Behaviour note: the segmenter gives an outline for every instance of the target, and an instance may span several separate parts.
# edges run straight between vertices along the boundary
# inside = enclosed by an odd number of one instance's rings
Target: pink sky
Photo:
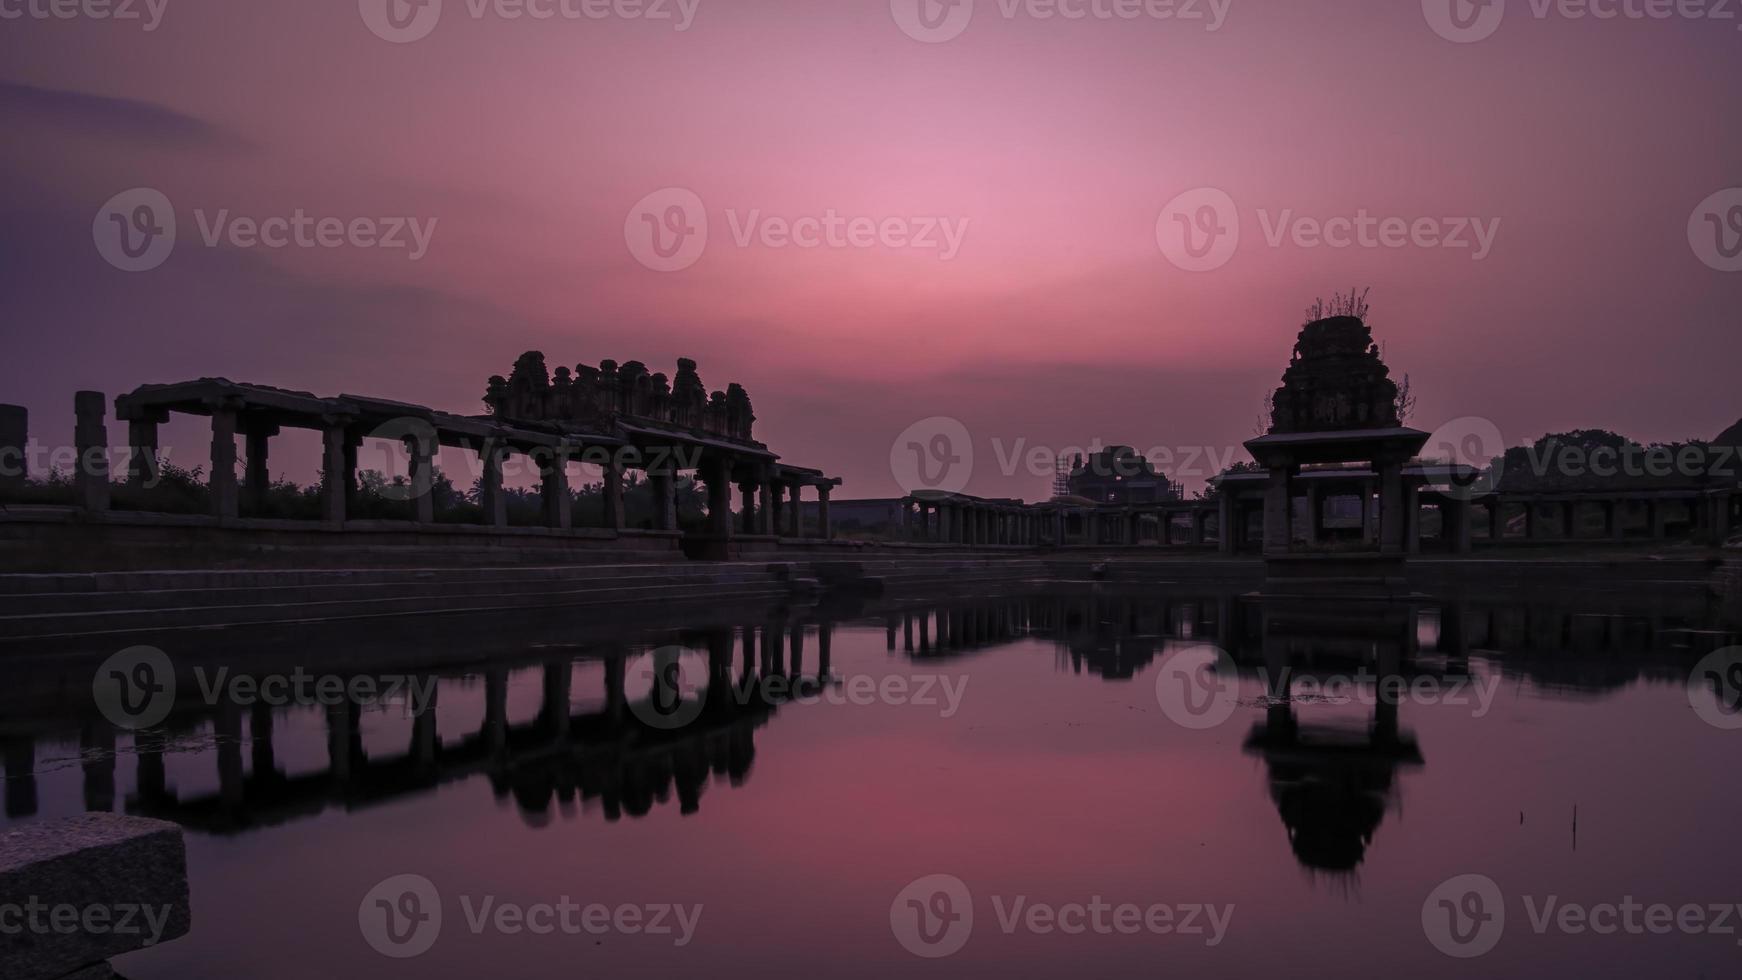
[[[974,493],[1042,498],[1047,479],[998,466],[999,451],[1101,442],[1226,452],[1251,435],[1261,396],[1276,384],[1307,303],[1340,287],[1372,286],[1376,330],[1395,373],[1411,375],[1422,429],[1468,414],[1491,418],[1512,443],[1566,427],[1602,425],[1645,440],[1712,436],[1742,416],[1735,380],[1742,274],[1711,269],[1688,243],[1689,214],[1712,193],[1742,185],[1742,129],[1733,125],[1742,40],[1736,21],[1541,19],[1517,0],[1492,38],[1460,45],[1435,35],[1418,3],[1364,0],[1326,4],[1233,0],[1219,30],[1176,20],[1004,18],[998,0],[982,0],[959,38],[929,45],[903,34],[887,2],[701,1],[688,31],[641,19],[473,19],[465,0],[450,0],[428,38],[392,45],[369,31],[355,4],[170,0],[159,23],[1,21],[0,318],[9,356],[0,363],[0,400],[27,405],[40,442],[70,439],[72,392],[214,375],[335,394],[343,390],[477,412],[485,378],[535,347],[553,364],[638,359],[670,374],[677,356],[695,356],[710,388],[745,383],[759,412],[758,435],[789,460],[846,477],[844,497],[894,494],[889,446],[908,425],[933,415],[961,419],[975,439]],[[411,262],[404,250],[206,247],[195,215],[434,218],[428,255]],[[960,249],[739,247],[732,228],[750,214],[944,219],[961,230]],[[1271,247],[1264,232],[1284,213],[1321,220],[1364,212],[1380,218],[1499,220],[1491,249]],[[174,254],[150,273],[112,269],[92,244],[92,218],[114,193],[153,187],[173,201],[180,227]],[[1241,248],[1223,268],[1195,273],[1176,268],[1157,246],[1157,217],[1175,196],[1201,186],[1224,190],[1238,206]],[[639,265],[624,239],[631,206],[662,187],[689,188],[704,202],[711,232],[699,262],[668,274]]]

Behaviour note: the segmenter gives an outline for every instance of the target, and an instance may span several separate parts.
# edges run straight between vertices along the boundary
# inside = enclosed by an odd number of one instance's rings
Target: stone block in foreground
[[[102,965],[111,957],[178,938],[190,930],[190,910],[185,847],[180,827],[170,823],[107,813],[96,813],[30,824],[0,834],[0,976],[12,980],[52,980]]]

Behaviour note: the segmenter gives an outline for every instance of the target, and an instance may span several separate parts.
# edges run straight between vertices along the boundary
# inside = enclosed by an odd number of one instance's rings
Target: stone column
[[[345,422],[326,418],[323,433],[323,517],[327,522],[342,523],[347,519],[348,507],[355,480],[356,459],[353,440]]]
[[[655,472],[649,471],[648,477],[653,503],[653,527],[658,530],[673,531],[678,529],[676,506],[676,475],[669,472]]]
[[[790,484],[790,512],[787,516],[788,522],[788,536],[792,538],[799,538],[803,536],[804,522],[803,518],[802,497],[803,484],[795,483]]]
[[[1603,536],[1610,540],[1618,540],[1622,539],[1620,520],[1620,504],[1614,500],[1605,500],[1600,503],[1603,517]]]
[[[566,465],[568,458],[567,448],[562,446],[550,447],[538,447],[534,455],[541,473],[541,495],[545,526],[551,528],[565,530],[572,528],[572,514]]]
[[[1572,501],[1564,501],[1560,504],[1561,512],[1561,530],[1563,540],[1570,541],[1575,539],[1577,535],[1577,503]]]
[[[0,405],[0,487],[15,488],[23,485],[27,477],[28,412],[25,407],[14,405]]]
[[[262,421],[252,420],[244,426],[246,463],[244,480],[250,511],[253,516],[262,516],[265,509],[270,481],[269,458],[270,439],[279,433],[279,427]]]
[[[1421,528],[1421,506],[1419,488],[1412,484],[1407,484],[1404,489],[1404,500],[1406,535],[1406,552],[1413,555],[1420,553],[1422,533]],[[1442,512],[1442,527],[1445,514]]]
[[[482,467],[480,490],[480,504],[484,514],[484,520],[487,525],[498,528],[507,526],[507,499],[503,485],[503,463],[509,448],[490,439],[479,450]]]
[[[1668,502],[1653,500],[1647,503],[1648,528],[1650,537],[1654,540],[1660,540],[1666,536]]]
[[[1489,518],[1489,536],[1491,542],[1498,542],[1505,539],[1505,503],[1497,497],[1489,501],[1486,506]]]
[[[1316,545],[1323,541],[1324,523],[1323,514],[1324,500],[1322,482],[1316,481],[1307,485],[1308,518],[1306,532],[1307,544]]]
[[[1728,541],[1732,528],[1732,494],[1726,490],[1707,497],[1707,503],[1709,518],[1708,527],[1714,543],[1722,545]]]
[[[412,495],[413,518],[417,523],[428,524],[434,522],[434,503],[433,490],[435,455],[438,447],[432,430],[427,439],[414,435],[406,438],[405,443],[410,462],[410,475],[409,488]]]
[[[1450,520],[1448,539],[1455,554],[1470,554],[1473,549],[1472,519],[1473,509],[1471,502],[1467,499],[1447,500],[1442,506],[1443,520]]]
[[[1190,513],[1191,525],[1189,544],[1202,547],[1206,540],[1206,530],[1208,514],[1204,509],[1195,509]]]
[[[624,530],[626,523],[624,496],[624,467],[618,452],[614,449],[607,460],[602,466],[602,494],[603,526],[607,529],[617,532]]]
[[[740,494],[740,506],[741,528],[742,533],[746,535],[753,535],[758,533],[759,527],[759,521],[756,497],[758,490],[758,485],[753,482],[738,483]]]
[[[106,423],[107,400],[101,392],[81,391],[75,394],[75,449],[77,453],[74,476],[77,506],[86,511],[103,512],[110,509],[110,494]]]
[[[729,479],[729,465],[721,459],[707,462],[703,478],[707,487],[708,511],[708,526],[712,536],[721,539],[729,539],[733,533],[730,510],[731,486]]]
[[[236,518],[239,509],[235,440],[238,424],[236,408],[224,405],[216,405],[212,407],[211,424],[211,469],[209,479],[209,488],[214,516],[223,519]]]
[[[933,515],[927,519],[928,532],[927,540],[936,543],[951,543],[951,537],[953,529],[950,517],[950,509],[942,504],[921,504],[922,513]]]
[[[1380,494],[1380,551],[1386,554],[1403,554],[1406,550],[1406,539],[1408,535],[1407,504],[1401,463],[1387,462],[1379,466]]]
[[[1526,499],[1525,504],[1525,536],[1526,540],[1534,541],[1540,533],[1540,524],[1538,512],[1540,505],[1533,499]]]
[[[1266,555],[1277,555],[1289,553],[1292,545],[1292,469],[1288,467],[1271,468],[1264,498],[1264,538]]]
[[[158,425],[167,420],[162,416],[137,418],[129,421],[129,457],[126,477],[129,483],[141,489],[155,483],[159,473],[159,444]]]
[[[1217,506],[1219,529],[1218,551],[1224,555],[1232,555],[1236,553],[1239,537],[1237,525],[1237,509],[1233,492],[1224,487],[1218,495]]]
[[[777,516],[779,500],[775,483],[771,477],[762,481],[758,487],[760,520],[758,526],[760,534],[778,536],[779,529]]]
[[[819,537],[825,540],[833,540],[834,534],[830,511],[830,497],[833,489],[828,486],[822,486],[818,488],[819,502],[818,513]]]

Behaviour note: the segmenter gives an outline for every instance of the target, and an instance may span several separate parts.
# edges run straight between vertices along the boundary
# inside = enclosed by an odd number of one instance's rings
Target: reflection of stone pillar
[[[828,680],[831,674],[832,662],[832,635],[834,627],[833,623],[825,620],[820,622],[818,626],[818,667],[817,676],[819,680]]]
[[[1400,463],[1388,462],[1379,466],[1380,484],[1380,551],[1387,554],[1401,554],[1405,552],[1408,527],[1406,509],[1407,503]]]
[[[270,438],[278,433],[278,427],[261,421],[251,421],[245,428],[245,448],[246,462],[244,479],[250,511],[253,516],[264,516],[270,482],[269,467]]]
[[[81,509],[92,512],[106,512],[110,506],[110,493],[106,424],[107,402],[102,392],[80,391],[75,394],[75,449],[77,453],[74,476],[77,504]]]
[[[137,732],[134,736],[134,751],[136,758],[135,786],[140,799],[148,803],[163,800],[167,790],[167,775],[163,756],[166,744],[166,736],[160,731]]]
[[[572,527],[571,505],[566,467],[568,456],[566,449],[559,447],[541,447],[536,456],[541,474],[541,496],[545,523],[546,527],[565,530]]]
[[[414,705],[412,744],[412,757],[417,768],[426,771],[434,769],[439,749],[439,735],[437,727],[437,699],[439,679],[432,675],[427,677],[415,678],[415,683],[428,683],[428,701]]]
[[[81,731],[81,766],[83,774],[83,801],[86,812],[112,812],[115,804],[116,739],[115,728],[105,720],[86,722]]]
[[[486,700],[483,730],[485,744],[494,752],[500,752],[506,748],[508,726],[507,703],[507,671],[500,667],[493,667],[485,670],[485,686]]]
[[[38,810],[37,784],[34,772],[34,740],[28,737],[7,737],[3,743],[5,770],[5,815],[10,818],[34,816]]]
[[[234,701],[226,699],[218,705],[214,720],[214,732],[216,744],[216,758],[220,787],[220,797],[226,811],[235,812],[242,806],[245,796],[241,709]]]
[[[328,419],[323,430],[323,518],[330,523],[343,523],[347,518],[350,489],[355,483],[355,456],[350,448],[351,438],[343,423]]]
[[[348,700],[327,707],[329,771],[334,781],[340,784],[348,782],[351,777],[355,742],[358,737],[357,724],[357,705]]]
[[[818,515],[819,537],[829,541],[835,537],[830,512],[830,499],[832,488],[827,486],[820,486],[818,490],[819,501],[818,508]]]
[[[1285,466],[1271,469],[1264,499],[1264,538],[1266,555],[1287,554],[1292,548],[1292,471]]]

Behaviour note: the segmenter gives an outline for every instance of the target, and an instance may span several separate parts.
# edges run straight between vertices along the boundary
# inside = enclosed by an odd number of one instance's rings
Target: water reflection
[[[1326,676],[1360,674],[1376,682],[1468,679],[1478,668],[1561,700],[1599,698],[1639,683],[1682,684],[1699,655],[1737,641],[1736,630],[1701,599],[1534,598],[1528,603],[1485,598],[1379,603],[1294,602],[1225,593],[1171,594],[1086,586],[996,597],[881,603],[846,609],[796,607],[749,611],[694,627],[653,626],[599,644],[551,644],[476,666],[418,673],[436,695],[412,707],[405,743],[387,750],[365,748],[362,706],[347,702],[323,710],[182,702],[164,725],[138,734],[119,732],[81,701],[78,670],[30,672],[37,685],[8,693],[0,738],[7,820],[29,819],[39,812],[40,742],[77,741],[83,807],[169,819],[201,833],[232,836],[336,811],[353,812],[431,794],[444,785],[480,778],[531,827],[595,810],[607,820],[641,817],[672,803],[683,816],[699,812],[707,788],[745,786],[772,719],[789,704],[837,683],[830,657],[837,627],[882,627],[886,647],[918,665],[973,667],[972,659],[1027,641],[1051,644],[1061,672],[1120,684],[1144,677],[1168,650],[1182,643],[1212,643],[1227,653],[1252,691],[1244,703],[1262,711],[1241,744],[1242,755],[1262,761],[1267,790],[1301,867],[1337,875],[1356,870],[1398,796],[1399,773],[1426,765],[1420,742],[1399,716],[1409,708],[1380,698],[1358,719],[1296,696],[1294,684]],[[625,665],[655,648],[691,650],[707,664],[695,720],[674,729],[653,722],[652,691],[630,691]],[[296,773],[279,760],[279,736],[318,727],[326,747],[324,766]],[[165,759],[181,755],[215,769],[216,790],[181,793],[170,781]],[[539,707],[534,718],[510,722],[510,677],[538,677]],[[439,729],[443,692],[482,706],[457,732]],[[122,767],[133,770],[131,792],[116,792]],[[576,691],[577,675],[597,682],[594,690]],[[372,664],[346,676],[380,674]]]

